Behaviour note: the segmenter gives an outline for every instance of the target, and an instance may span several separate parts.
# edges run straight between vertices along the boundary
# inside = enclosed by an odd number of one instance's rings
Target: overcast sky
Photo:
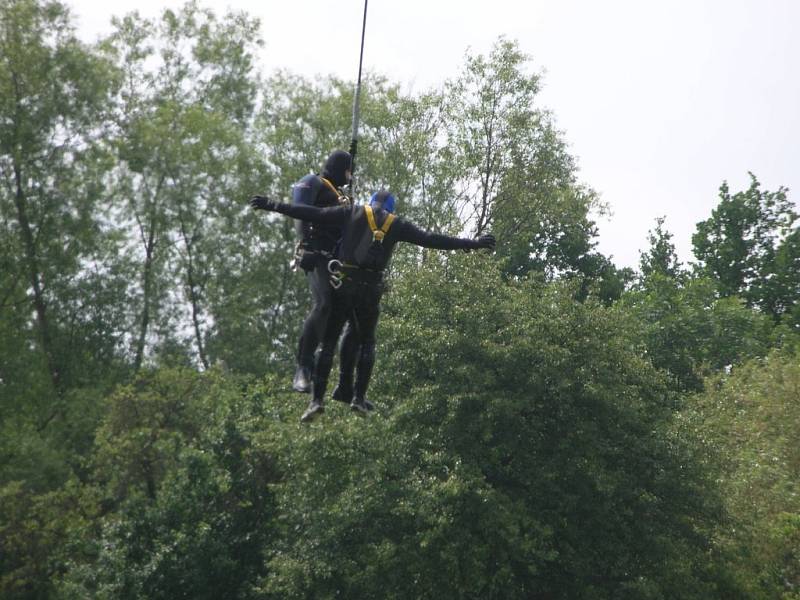
[[[411,91],[422,91],[458,74],[466,49],[485,54],[501,34],[518,41],[522,50],[531,56],[531,70],[544,72],[541,104],[552,110],[580,166],[580,180],[597,190],[614,214],[600,221],[599,248],[621,266],[635,266],[657,216],[666,216],[682,261],[691,259],[690,238],[697,222],[710,216],[720,183],[726,179],[734,191],[747,187],[751,170],[768,190],[787,186],[796,205],[800,196],[800,0],[550,0],[370,0],[365,49],[365,70],[385,74]],[[232,8],[260,18],[265,42],[260,61],[266,72],[279,67],[303,74],[330,74],[356,80],[363,0],[208,0],[199,3],[221,14]],[[184,2],[145,0],[67,0],[77,17],[80,35],[89,42],[110,31],[110,18],[136,9],[144,16],[157,16],[164,7],[180,7]]]

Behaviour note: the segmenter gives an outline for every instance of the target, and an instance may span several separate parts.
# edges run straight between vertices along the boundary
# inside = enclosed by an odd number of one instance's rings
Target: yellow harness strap
[[[335,187],[333,183],[324,177],[319,177],[325,185],[335,193],[340,204],[346,204],[348,201],[347,197],[342,195],[339,190]]]
[[[368,223],[373,235],[373,239],[382,242],[392,223],[395,218],[395,214],[389,213],[385,221],[380,229],[377,226],[372,208],[372,207],[366,204],[364,208],[366,214]]]
[[[335,194],[339,195],[338,191],[331,181],[323,177],[320,177],[323,183],[327,185]]]

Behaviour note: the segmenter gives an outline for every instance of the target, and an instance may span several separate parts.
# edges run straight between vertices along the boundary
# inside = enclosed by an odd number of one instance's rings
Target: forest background
[[[787,189],[764,190],[754,174],[747,189],[733,190],[720,181],[718,204],[693,235],[694,262],[681,264],[663,219],[655,221],[637,270],[618,267],[597,249],[596,216],[605,209],[589,183],[583,182],[552,113],[537,102],[542,81],[515,41],[500,37],[488,54],[466,54],[462,70],[434,90],[413,94],[382,75],[365,80],[356,192],[360,199],[385,186],[400,198],[399,213],[426,228],[457,235],[490,231],[499,239],[496,254],[445,254],[405,248],[395,256],[379,334],[379,355],[371,396],[378,413],[360,421],[342,404],[309,427],[297,422],[306,398],[288,393],[296,335],[309,301],[303,277],[289,269],[295,234],[287,219],[253,214],[246,201],[255,191],[286,199],[291,184],[349,141],[354,82],[257,71],[253,56],[261,42],[258,22],[242,13],[218,15],[193,2],[153,20],[131,15],[116,20],[113,35],[91,46],[76,39],[70,9],[57,1],[3,0],[0,7],[0,592],[2,598],[756,598],[800,599],[800,367],[796,356],[800,318],[800,229]]]

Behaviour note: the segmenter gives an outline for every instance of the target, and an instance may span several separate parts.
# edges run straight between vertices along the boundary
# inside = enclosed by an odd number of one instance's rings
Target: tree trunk
[[[156,247],[158,243],[157,227],[158,228],[157,208],[161,190],[166,177],[162,175],[159,179],[155,191],[151,200],[149,220],[149,230],[146,234],[143,225],[139,223],[141,235],[145,248],[145,262],[143,268],[143,303],[139,335],[137,340],[134,364],[134,371],[138,373],[143,362],[147,334],[149,328],[153,273]]]
[[[190,237],[186,231],[184,220],[181,217],[181,231],[186,249],[187,255],[187,288],[192,310],[192,319],[199,357],[205,369],[209,369],[209,364],[205,352],[199,319],[200,309],[194,270],[193,251],[194,236]]]
[[[139,334],[136,347],[136,351],[134,365],[134,369],[137,373],[142,365],[147,332],[148,331],[150,316],[150,300],[152,281],[152,268],[154,259],[155,239],[155,224],[151,222],[151,227],[147,239],[145,251],[146,252],[143,273],[143,303]]]
[[[22,184],[22,175],[19,163],[15,161],[14,168],[16,189],[15,202],[25,253],[26,264],[30,286],[33,290],[33,301],[41,347],[45,355],[50,378],[54,389],[60,398],[63,392],[59,364],[55,356],[47,311],[47,306],[44,297],[42,281],[33,233],[31,229],[27,213],[26,200]]]

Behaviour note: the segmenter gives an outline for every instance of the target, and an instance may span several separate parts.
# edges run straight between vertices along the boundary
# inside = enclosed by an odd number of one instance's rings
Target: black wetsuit
[[[303,264],[312,298],[312,306],[303,324],[298,344],[297,357],[298,366],[307,368],[310,373],[314,365],[314,353],[323,336],[332,305],[331,289],[327,268],[327,264],[342,234],[342,226],[335,224],[314,224],[303,221],[297,223],[298,234],[303,241],[304,252],[313,253]],[[293,202],[299,206],[333,207],[340,205],[339,195],[329,180],[318,175],[307,175],[293,187]]]
[[[390,261],[394,246],[401,241],[425,247],[445,250],[460,249],[473,249],[477,247],[475,240],[447,236],[422,230],[412,223],[401,218],[396,218],[385,235],[379,252],[370,253],[368,259],[364,259],[365,247],[372,244],[373,235],[363,206],[343,206],[321,209],[298,205],[278,204],[274,210],[292,217],[322,225],[343,227],[344,231],[337,255],[342,264],[343,284],[333,295],[333,303],[314,370],[313,401],[322,403],[338,337],[346,320],[352,318],[361,350],[359,355],[354,393],[355,399],[364,400],[375,359],[375,336],[379,315],[380,302],[383,291],[383,273]],[[380,229],[390,214],[377,208],[374,212],[375,223]]]

